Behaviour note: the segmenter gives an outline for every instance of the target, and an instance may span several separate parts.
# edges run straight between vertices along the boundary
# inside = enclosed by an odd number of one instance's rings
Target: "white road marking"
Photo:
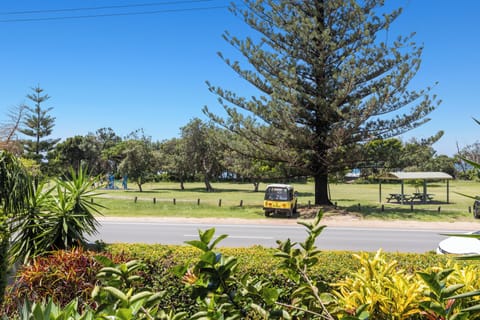
[[[270,240],[275,239],[272,237],[254,236],[233,236],[229,235],[226,239],[259,239]],[[190,238],[198,238],[198,234],[192,235],[194,234],[185,234],[182,236]]]

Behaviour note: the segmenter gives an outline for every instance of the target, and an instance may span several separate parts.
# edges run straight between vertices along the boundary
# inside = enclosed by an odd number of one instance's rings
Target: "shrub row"
[[[193,247],[185,246],[134,244],[116,244],[105,247],[110,254],[126,256],[144,261],[147,267],[145,283],[151,291],[166,291],[165,303],[171,306],[176,310],[191,311],[195,303],[190,298],[189,293],[180,282],[178,277],[173,271],[173,267],[195,262],[201,251]],[[219,248],[220,252],[227,256],[235,256],[238,260],[238,274],[246,274],[271,281],[277,287],[283,289],[284,300],[294,289],[294,284],[290,282],[279,267],[280,258],[274,257],[275,249],[256,246],[248,248]],[[320,256],[319,263],[312,268],[312,278],[325,284],[322,291],[331,291],[331,284],[340,281],[357,271],[361,266],[358,259],[353,256],[354,252],[342,251],[324,251]],[[424,254],[402,253],[384,253],[386,260],[397,260],[397,269],[402,269],[411,274],[432,267],[443,267],[447,265],[449,257],[428,253]],[[375,252],[365,253],[371,257],[375,257]]]
[[[64,306],[74,298],[79,298],[82,304],[92,304],[89,293],[95,284],[95,275],[101,266],[94,258],[97,252],[79,250],[67,251],[59,251],[49,256],[37,259],[31,264],[22,268],[18,274],[16,283],[7,290],[7,301],[1,314],[9,314],[27,299],[31,301],[43,301],[50,297],[54,298],[54,302]],[[197,311],[197,306],[175,272],[175,267],[196,262],[201,252],[194,247],[182,246],[134,244],[113,244],[105,247],[105,252],[100,253],[119,263],[136,258],[145,262],[145,268],[141,275],[142,280],[137,286],[156,292],[164,291],[163,304],[176,312],[185,311],[191,314]],[[221,253],[226,256],[235,256],[238,260],[238,275],[246,274],[262,279],[268,279],[275,287],[283,289],[280,299],[287,301],[295,286],[279,268],[280,258],[274,257],[274,249],[259,247],[249,248],[220,248]],[[323,292],[332,291],[330,284],[339,282],[355,272],[361,267],[358,259],[354,258],[352,252],[325,251],[320,256],[320,260],[311,270],[311,278],[324,283]],[[397,260],[397,267],[411,274],[431,267],[446,267],[449,258],[433,254],[417,254],[385,253],[386,260]],[[372,258],[376,253],[368,253]]]

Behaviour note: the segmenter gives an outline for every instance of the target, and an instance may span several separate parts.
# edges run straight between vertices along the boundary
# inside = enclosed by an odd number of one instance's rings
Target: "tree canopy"
[[[420,68],[422,48],[413,42],[413,34],[390,40],[388,34],[390,26],[401,13],[401,9],[386,13],[381,0],[352,1],[348,0],[304,0],[300,1],[282,0],[247,0],[240,6],[232,5],[232,13],[242,17],[254,33],[242,40],[226,32],[223,37],[244,57],[240,60],[231,60],[219,54],[227,65],[258,90],[258,95],[247,98],[227,89],[208,83],[210,91],[216,94],[226,113],[220,116],[205,107],[204,111],[216,124],[237,134],[244,140],[233,147],[243,154],[248,154],[260,159],[285,163],[300,170],[303,174],[313,176],[315,183],[315,204],[331,204],[328,193],[328,174],[344,168],[356,160],[351,151],[354,145],[378,138],[390,138],[415,128],[428,121],[428,115],[437,105],[436,97],[430,94],[431,88],[415,90],[409,88],[410,82]]]
[[[43,94],[44,89],[38,86],[32,89],[33,93],[26,95],[27,98],[34,103],[34,107],[25,105],[26,112],[24,115],[22,126],[17,130],[31,139],[24,139],[24,145],[25,157],[28,158],[33,159],[40,163],[44,160],[47,153],[53,149],[56,143],[60,141],[60,139],[47,139],[52,133],[55,121],[55,118],[48,114],[54,108],[52,107],[45,108],[43,104],[51,97],[47,94]]]

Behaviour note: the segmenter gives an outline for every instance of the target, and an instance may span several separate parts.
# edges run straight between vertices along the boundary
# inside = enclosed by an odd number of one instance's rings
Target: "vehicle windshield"
[[[277,187],[269,187],[266,192],[265,196],[265,200],[269,200],[286,201],[290,200],[289,197],[289,193],[287,188]]]

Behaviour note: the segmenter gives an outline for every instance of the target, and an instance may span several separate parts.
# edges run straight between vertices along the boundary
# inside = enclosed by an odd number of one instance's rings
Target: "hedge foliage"
[[[48,256],[39,258],[33,263],[22,268],[18,274],[16,283],[8,289],[8,312],[3,308],[3,314],[7,314],[25,299],[36,302],[44,301],[49,297],[55,296],[53,301],[65,305],[74,298],[80,298],[82,303],[93,304],[89,299],[89,289],[93,288],[95,274],[100,267],[93,257],[99,253],[90,251],[75,250],[67,252],[60,251]],[[191,292],[186,288],[178,274],[174,273],[175,268],[197,262],[201,250],[188,246],[133,244],[114,244],[105,246],[103,254],[118,262],[136,259],[143,261],[145,267],[141,275],[142,281],[138,283],[139,289],[164,293],[162,304],[175,312],[185,311],[190,314],[196,313],[198,306],[191,296]],[[279,300],[288,301],[291,293],[295,290],[295,285],[279,267],[281,259],[274,256],[275,249],[257,246],[248,248],[218,248],[223,255],[236,257],[239,261],[237,275],[247,274],[256,278],[269,280],[275,287],[283,289]],[[331,284],[341,281],[361,268],[359,260],[354,257],[355,252],[339,251],[323,251],[318,262],[312,269],[310,276],[317,281],[324,284],[322,291],[327,292],[333,291]],[[386,260],[397,260],[396,267],[412,274],[433,267],[448,267],[450,258],[431,253],[423,254],[383,253]],[[375,253],[363,253],[373,258]]]
[[[199,255],[199,250],[193,247],[155,244],[114,244],[106,247],[107,251],[114,255],[122,255],[144,261],[147,267],[145,275],[145,283],[150,291],[166,291],[165,303],[178,311],[194,312],[195,302],[191,300],[189,293],[180,282],[179,278],[172,269],[176,266],[184,265],[190,262],[195,262]],[[285,300],[294,289],[294,285],[282,272],[279,267],[280,258],[274,257],[275,249],[254,246],[249,248],[219,248],[220,252],[226,256],[235,256],[239,262],[238,274],[247,274],[272,281],[275,286],[284,290],[282,294]],[[338,282],[357,271],[361,266],[359,260],[354,257],[355,252],[343,251],[324,251],[320,256],[320,262],[312,268],[312,278],[324,283],[324,291],[332,291],[331,284]],[[423,254],[405,253],[384,253],[386,260],[397,260],[397,268],[412,274],[430,267],[443,267],[448,265],[449,257],[430,253]],[[373,258],[376,253],[372,252],[364,253]]]

